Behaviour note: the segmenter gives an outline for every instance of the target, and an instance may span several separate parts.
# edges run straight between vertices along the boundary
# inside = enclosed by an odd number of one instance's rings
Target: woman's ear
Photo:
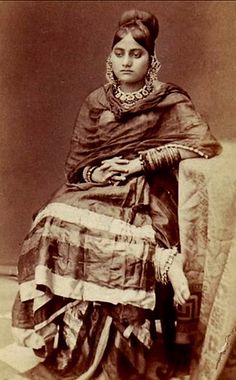
[[[146,83],[147,87],[148,85],[152,86],[154,81],[158,80],[158,74],[161,67],[161,64],[157,58],[155,54],[154,55],[150,55],[150,65],[146,75]]]
[[[111,55],[109,55],[106,61],[106,78],[110,84],[114,84],[116,83],[116,79],[112,68],[112,62]]]

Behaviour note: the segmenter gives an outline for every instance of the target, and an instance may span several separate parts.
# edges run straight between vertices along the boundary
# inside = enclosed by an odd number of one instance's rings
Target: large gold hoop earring
[[[151,61],[150,66],[147,72],[145,80],[146,84],[146,86],[153,86],[153,82],[157,80],[158,78],[158,74],[161,67],[161,63],[160,63],[155,55],[154,55],[152,56],[151,57]]]
[[[115,78],[114,73],[112,68],[112,64],[111,57],[109,56],[106,61],[106,78],[109,83],[113,85],[117,85],[117,80]]]

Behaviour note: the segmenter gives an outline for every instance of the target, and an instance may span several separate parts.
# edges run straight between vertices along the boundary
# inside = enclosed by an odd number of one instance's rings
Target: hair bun
[[[119,22],[119,27],[128,25],[126,24],[131,24],[137,22],[135,21],[140,20],[148,29],[154,41],[158,35],[159,30],[159,26],[158,21],[156,17],[150,13],[146,11],[136,10],[137,9],[133,9],[131,10],[125,11],[122,15]]]

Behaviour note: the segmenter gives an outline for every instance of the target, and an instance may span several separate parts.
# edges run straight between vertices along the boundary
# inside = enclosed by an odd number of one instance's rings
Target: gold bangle
[[[143,156],[142,154],[139,155],[139,159],[141,166],[142,170],[145,171],[145,165],[144,161]]]
[[[93,172],[97,169],[97,166],[93,166],[89,168],[86,174],[86,182],[91,183],[95,183],[97,182],[92,180],[92,176]]]

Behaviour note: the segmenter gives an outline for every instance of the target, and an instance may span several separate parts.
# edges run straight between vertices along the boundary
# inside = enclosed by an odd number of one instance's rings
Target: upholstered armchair
[[[190,285],[192,295],[188,303],[178,311],[177,340],[181,343],[192,342],[194,347],[191,368],[191,379],[197,380],[236,379],[236,347],[234,343],[236,334],[236,159],[235,152],[236,142],[224,142],[222,155],[207,160],[203,159],[191,159],[181,162],[179,172],[179,218],[181,249],[187,256],[186,272]]]

